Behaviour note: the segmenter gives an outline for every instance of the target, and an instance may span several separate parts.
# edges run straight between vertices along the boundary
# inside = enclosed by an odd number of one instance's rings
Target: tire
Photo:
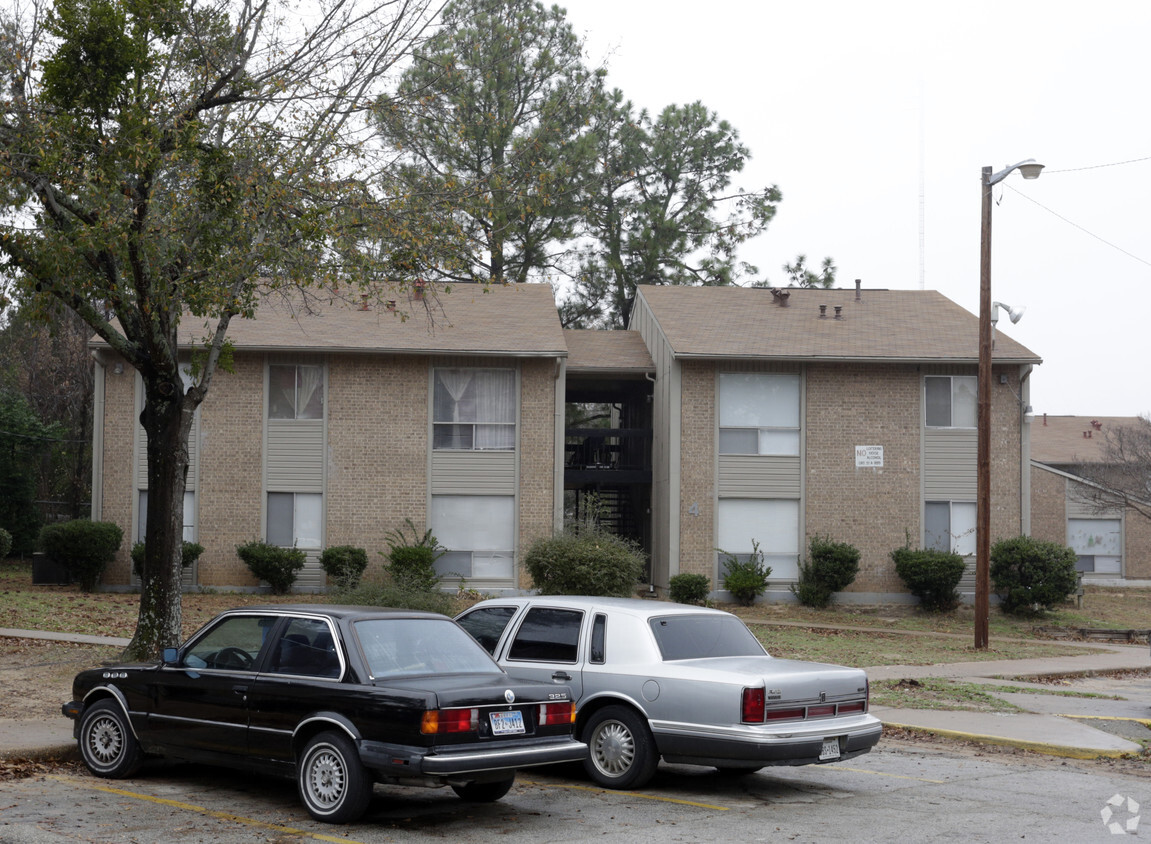
[[[452,789],[462,799],[469,802],[484,803],[496,802],[505,796],[514,785],[515,779],[514,775],[507,779],[489,782],[473,783],[459,786],[453,785]]]
[[[352,741],[345,734],[329,731],[317,735],[308,742],[299,760],[297,775],[298,790],[302,802],[313,819],[328,823],[348,823],[358,819],[365,813],[372,796],[373,780],[364,766]]]
[[[588,745],[588,755],[584,762],[585,771],[598,784],[606,788],[623,789],[641,787],[650,781],[657,767],[659,758],[652,735],[644,719],[631,708],[614,705],[605,707],[592,715],[581,736]]]
[[[86,708],[81,718],[78,743],[84,763],[95,776],[106,778],[128,778],[139,769],[144,755],[125,714],[117,702],[109,699],[103,699]]]

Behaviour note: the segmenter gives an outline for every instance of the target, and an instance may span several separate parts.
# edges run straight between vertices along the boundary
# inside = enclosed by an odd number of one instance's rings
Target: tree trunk
[[[186,400],[181,387],[166,381],[158,385],[145,386],[147,398],[141,419],[147,439],[148,479],[148,497],[145,556],[142,575],[139,615],[135,634],[124,656],[134,660],[151,660],[159,657],[164,648],[177,646],[181,639],[181,604],[183,505],[189,462],[188,442],[194,410]]]

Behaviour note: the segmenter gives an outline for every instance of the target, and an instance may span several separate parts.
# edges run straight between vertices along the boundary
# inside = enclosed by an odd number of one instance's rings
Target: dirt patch
[[[121,650],[115,647],[75,644],[25,639],[0,638],[0,718],[28,720],[53,720],[62,718],[60,706],[71,699],[72,680],[78,672],[117,658]]]

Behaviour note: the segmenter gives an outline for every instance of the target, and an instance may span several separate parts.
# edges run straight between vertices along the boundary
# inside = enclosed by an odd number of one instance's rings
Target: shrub
[[[669,584],[671,600],[678,603],[687,604],[701,604],[707,599],[710,589],[710,579],[706,576],[701,574],[681,573],[670,578]]]
[[[52,560],[66,568],[72,578],[78,582],[83,593],[93,591],[108,563],[112,561],[122,542],[123,532],[119,526],[111,522],[94,522],[85,518],[47,525],[40,531],[40,546]]]
[[[1077,589],[1076,555],[1073,550],[1057,543],[1020,536],[995,543],[990,552],[990,576],[1004,612],[1025,614],[1050,610]]]
[[[946,612],[955,609],[960,598],[956,588],[965,570],[964,559],[958,554],[934,550],[919,550],[905,546],[889,553],[898,575],[912,594],[919,598],[921,606],[926,610],[934,612]]]
[[[339,590],[350,590],[356,588],[367,566],[367,554],[364,549],[348,545],[327,547],[321,554],[319,561],[322,568]]]
[[[798,582],[790,587],[792,592],[804,606],[823,608],[829,605],[833,594],[844,590],[853,582],[858,573],[860,553],[853,545],[833,541],[827,537],[812,536],[809,543],[809,559],[800,563]]]
[[[6,558],[11,551],[13,543],[12,535],[6,530],[0,527],[0,560]]]
[[[196,542],[182,541],[182,568],[188,568],[196,562],[204,550],[203,546]],[[138,578],[142,577],[145,554],[145,542],[138,542],[133,544],[130,554],[132,565],[133,574]]]
[[[405,533],[403,527],[389,531],[385,538],[390,549],[385,555],[389,560],[389,571],[393,579],[400,587],[426,591],[434,590],[439,584],[442,578],[435,570],[435,563],[445,552],[429,528],[421,536],[410,519],[405,519],[405,524],[411,531],[410,539]]]
[[[562,594],[627,597],[633,595],[646,562],[643,552],[632,542],[600,529],[584,527],[579,529],[569,528],[552,537],[537,539],[528,550],[524,562],[536,589],[542,594]]]
[[[351,589],[340,589],[329,598],[336,603],[361,606],[378,606],[434,612],[449,616],[453,616],[463,610],[454,594],[439,590],[418,589],[392,582],[381,582],[362,583]]]
[[[237,554],[257,578],[268,583],[273,594],[285,594],[289,593],[299,571],[305,566],[306,554],[297,548],[286,548],[269,544],[261,541],[253,541],[237,547]]]
[[[740,560],[737,555],[718,549],[719,553],[725,556],[725,573],[723,581],[724,588],[743,606],[749,606],[754,603],[755,599],[765,593],[772,568],[763,564],[763,554],[757,541],[752,540],[753,551],[747,560]]]

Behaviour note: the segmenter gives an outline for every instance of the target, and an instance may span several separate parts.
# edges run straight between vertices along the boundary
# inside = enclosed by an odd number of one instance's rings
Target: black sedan
[[[74,732],[85,764],[97,777],[130,777],[147,755],[245,768],[295,777],[302,802],[315,820],[336,823],[351,822],[365,813],[375,782],[451,787],[463,800],[498,801],[512,787],[516,768],[583,759],[587,747],[572,738],[576,704],[568,687],[510,678],[473,639],[453,621],[437,614],[364,607],[301,605],[230,609],[207,624],[179,649],[166,650],[160,663],[117,665],[80,672],[73,682],[73,700],[63,706],[63,713],[76,721]]]

